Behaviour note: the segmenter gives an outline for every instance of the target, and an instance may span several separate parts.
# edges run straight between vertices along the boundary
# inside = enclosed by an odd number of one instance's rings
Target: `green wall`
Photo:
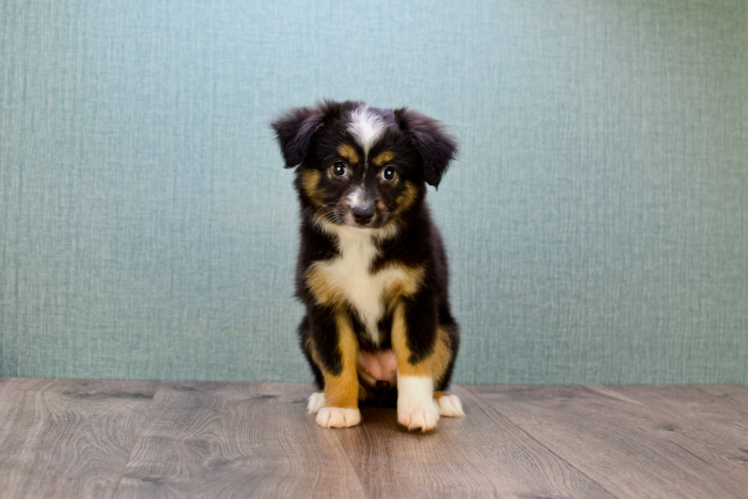
[[[453,307],[464,334],[454,381],[464,383],[748,383],[748,1],[576,1],[228,2],[82,0],[78,1],[0,1],[0,376],[311,381],[294,335],[302,310],[291,296],[297,236],[297,201],[267,123],[283,109],[325,98],[364,100],[379,107],[409,106],[445,121],[461,142],[461,155],[430,200],[451,254]]]

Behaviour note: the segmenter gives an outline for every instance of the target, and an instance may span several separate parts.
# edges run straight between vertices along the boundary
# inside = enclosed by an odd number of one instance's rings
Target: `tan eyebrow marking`
[[[344,158],[349,161],[350,164],[358,163],[358,157],[356,152],[354,148],[347,144],[343,144],[338,147],[338,153]]]
[[[310,199],[316,206],[321,206],[324,204],[321,200],[321,194],[318,188],[320,177],[319,171],[315,170],[307,170],[302,175],[302,185]]]
[[[394,158],[394,154],[393,153],[389,151],[385,151],[376,156],[373,160],[373,163],[378,167],[390,161]]]

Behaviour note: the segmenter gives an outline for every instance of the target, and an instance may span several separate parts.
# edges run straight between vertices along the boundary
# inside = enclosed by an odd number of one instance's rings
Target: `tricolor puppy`
[[[296,292],[307,308],[299,328],[300,342],[321,390],[309,398],[308,410],[322,427],[349,427],[360,423],[359,401],[381,405],[396,399],[398,422],[410,429],[433,429],[441,416],[463,416],[459,398],[441,391],[448,385],[458,349],[458,327],[449,307],[447,258],[439,232],[432,221],[426,201],[426,184],[437,187],[456,151],[456,142],[437,121],[405,108],[394,110],[376,109],[360,102],[324,102],[312,107],[292,109],[272,123],[287,167],[296,169],[295,186],[301,206],[301,242],[297,265]]]

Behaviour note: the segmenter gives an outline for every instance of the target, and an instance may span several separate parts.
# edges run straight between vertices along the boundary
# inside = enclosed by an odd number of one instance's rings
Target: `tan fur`
[[[319,171],[315,170],[307,170],[302,173],[302,185],[303,189],[315,206],[323,206],[322,195],[317,188],[318,188],[320,177]]]
[[[312,337],[308,336],[304,341],[305,349],[312,354],[313,359],[314,357],[314,342]],[[316,364],[319,365],[319,363],[315,360]]]
[[[378,343],[380,334],[378,323],[387,304],[383,299],[390,295],[390,290],[400,283],[409,282],[409,269],[401,264],[387,265],[373,273],[371,267],[378,255],[375,240],[386,234],[387,228],[377,229],[366,232],[352,228],[337,226],[330,229],[337,238],[337,246],[340,254],[334,258],[315,262],[306,271],[306,284],[317,303],[332,305],[345,302],[351,305],[355,310],[364,327],[363,334],[369,337],[374,343]],[[327,230],[328,225],[322,224],[323,229]]]
[[[328,278],[321,268],[312,265],[307,271],[307,277],[306,282],[307,286],[315,298],[319,305],[328,305],[334,303],[339,294],[339,290],[332,286]]]
[[[356,152],[354,148],[347,144],[343,144],[338,147],[338,152],[340,156],[347,160],[350,164],[354,164],[358,163],[358,157]]]
[[[313,340],[310,338],[307,342],[307,343],[310,347],[309,351],[312,359],[317,366],[322,370],[323,365],[322,364],[316,353],[316,346]],[[319,392],[323,392],[325,391],[321,391]]]
[[[412,206],[416,199],[418,193],[416,188],[410,181],[405,181],[405,191],[396,199],[397,203],[397,209],[393,211],[393,217],[397,217],[401,214],[406,211]]]
[[[385,296],[385,302],[391,304],[402,297],[406,297],[413,296],[419,289],[423,279],[424,271],[422,266],[414,267],[410,267],[400,264],[390,264],[390,266],[396,266],[401,269],[403,276],[398,280],[394,281]]]
[[[434,351],[419,363],[411,364],[409,360],[412,354],[408,345],[405,307],[401,299],[415,295],[422,285],[425,271],[421,266],[411,267],[398,262],[392,262],[370,274],[372,288],[382,290],[384,305],[393,315],[391,334],[392,345],[397,359],[399,376],[431,377],[436,384],[446,373],[451,357],[449,332],[438,326]],[[356,372],[356,360],[358,352],[358,343],[346,312],[340,311],[336,317],[337,328],[340,333],[338,348],[343,358],[343,371],[338,377],[328,373],[313,355],[313,359],[322,370],[325,380],[326,405],[349,408],[357,408],[357,400],[366,396],[365,388],[360,386]],[[351,282],[348,269],[340,266],[334,261],[319,261],[308,268],[306,276],[306,285],[319,305],[337,307],[349,300]],[[368,258],[356,262],[367,262]]]
[[[356,361],[358,350],[358,342],[351,327],[350,322],[345,313],[337,313],[336,318],[336,324],[338,332],[338,346],[342,359],[342,372],[338,375],[334,375],[320,365],[325,381],[325,398],[327,407],[350,408],[358,408],[359,386],[358,376],[356,370]]]
[[[385,151],[376,156],[373,160],[374,165],[380,167],[386,163],[392,161],[394,158],[394,154],[389,151]]]
[[[415,365],[410,363],[411,352],[407,340],[407,325],[403,303],[398,303],[395,307],[392,326],[392,344],[397,358],[398,374],[404,376],[430,376],[436,384],[444,375],[448,367],[452,354],[448,332],[441,327],[437,327],[437,337],[433,352]]]
[[[432,377],[432,357],[430,356],[415,364],[410,364],[411,351],[408,344],[407,337],[407,325],[405,315],[405,308],[403,302],[398,302],[394,310],[391,333],[391,338],[393,349],[396,355],[397,363],[398,376],[407,376]]]
[[[388,273],[389,283],[385,285],[385,298],[386,303],[403,296],[410,296],[416,293],[422,281],[423,275],[423,267],[414,268],[398,263],[393,263],[375,273]],[[343,290],[336,285],[336,276],[332,275],[324,266],[312,265],[307,272],[307,285],[320,305],[329,305],[338,303],[343,294]]]
[[[440,325],[437,329],[437,337],[432,358],[432,373],[435,383],[441,380],[444,375],[445,374],[452,356],[451,342],[448,333]]]

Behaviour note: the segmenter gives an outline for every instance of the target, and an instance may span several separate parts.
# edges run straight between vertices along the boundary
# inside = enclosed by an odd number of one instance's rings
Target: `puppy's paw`
[[[324,392],[315,392],[308,398],[307,413],[310,414],[317,414],[319,410],[325,406],[325,396]]]
[[[455,395],[444,394],[434,400],[439,410],[439,414],[442,416],[451,417],[461,417],[465,415],[459,398]]]
[[[354,426],[360,423],[361,419],[360,409],[331,407],[324,407],[318,410],[316,421],[319,426],[326,428],[345,428]]]
[[[398,422],[410,430],[420,429],[424,432],[435,428],[440,417],[439,409],[436,404],[432,399],[430,402],[418,405],[398,405],[397,413],[398,415]]]

